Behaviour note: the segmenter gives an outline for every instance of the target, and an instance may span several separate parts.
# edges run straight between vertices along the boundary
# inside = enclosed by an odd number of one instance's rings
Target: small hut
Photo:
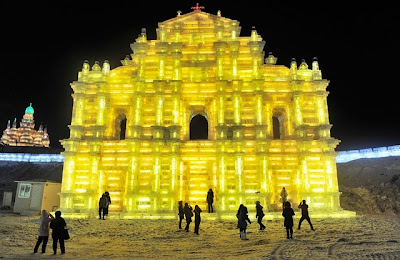
[[[15,198],[15,202],[13,212],[15,213],[19,213],[22,215],[38,215],[43,210],[47,210],[48,212],[52,212],[58,209],[60,205],[60,198],[59,194],[61,191],[61,183],[56,182],[47,180],[26,180],[24,181],[15,181],[17,184],[17,189]]]

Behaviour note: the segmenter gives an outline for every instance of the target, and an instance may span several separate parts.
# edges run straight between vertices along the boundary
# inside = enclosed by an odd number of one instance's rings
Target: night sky
[[[288,1],[198,1],[207,8],[203,11],[215,14],[221,9],[222,16],[240,21],[242,29],[241,36],[249,36],[253,25],[266,42],[265,53],[272,52],[278,59],[277,64],[289,66],[291,58],[295,58],[299,65],[303,58],[311,66],[312,58],[317,56],[323,78],[330,80],[328,101],[332,136],[342,141],[336,150],[360,149],[400,144],[399,103],[399,82],[397,78],[400,69],[398,29],[399,23],[396,8],[379,1],[362,2],[362,5],[352,4],[327,4],[322,1],[298,1],[294,3]],[[96,60],[102,64],[105,59],[109,60],[112,68],[120,66],[120,60],[132,52],[130,48],[142,28],[146,28],[149,40],[156,39],[156,24],[174,17],[179,9],[184,14],[193,11],[189,8],[195,5],[196,1],[145,1],[139,4],[134,1],[127,5],[112,0],[113,5],[106,6],[94,1],[93,6],[68,4],[53,7],[30,4],[1,4],[2,49],[1,74],[0,131],[4,130],[9,119],[20,121],[27,106],[32,102],[35,112],[36,130],[41,122],[48,127],[52,147],[61,148],[58,140],[68,138],[72,107],[72,91],[69,84],[77,78],[77,74],[86,58],[93,65]]]

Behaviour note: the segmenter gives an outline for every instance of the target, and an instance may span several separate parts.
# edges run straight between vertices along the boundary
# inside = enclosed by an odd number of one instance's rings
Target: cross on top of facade
[[[195,12],[199,12],[202,10],[200,9],[205,9],[205,7],[203,6],[199,6],[199,2],[198,4],[197,2],[195,7],[191,7],[191,10],[192,8]]]

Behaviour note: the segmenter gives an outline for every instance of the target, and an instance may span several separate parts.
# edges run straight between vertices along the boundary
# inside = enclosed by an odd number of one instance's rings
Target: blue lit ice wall
[[[393,156],[400,156],[400,144],[395,146],[385,147],[371,148],[359,150],[342,151],[337,153],[336,162],[338,163],[345,163],[354,160],[364,158],[379,158]],[[47,163],[50,162],[62,162],[65,160],[61,154],[40,154],[18,153],[0,153],[0,161],[19,162]]]
[[[17,162],[25,162],[40,163],[59,162],[63,162],[64,160],[63,156],[60,154],[39,154],[19,153],[0,153],[0,161]]]
[[[338,154],[336,158],[336,162],[339,163],[345,163],[354,160],[364,158],[380,158],[392,156],[400,156],[400,145],[396,145],[396,146],[385,147],[371,148],[359,150],[354,150],[338,152]]]

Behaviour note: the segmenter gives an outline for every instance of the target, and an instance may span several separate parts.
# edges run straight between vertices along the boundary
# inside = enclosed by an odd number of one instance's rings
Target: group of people
[[[194,233],[198,235],[199,235],[199,228],[201,220],[200,212],[201,213],[202,212],[201,208],[197,205],[195,205],[195,209],[193,211],[193,209],[187,202],[183,207],[183,201],[179,201],[178,203],[179,229],[182,229],[182,221],[185,217],[186,221],[186,224],[185,231],[189,233],[189,227],[192,220],[193,214],[195,217],[195,224]]]
[[[108,210],[110,203],[111,205],[111,200],[110,195],[108,191],[105,191],[107,192],[103,193],[99,201],[99,219],[101,219],[105,220],[105,216],[109,215],[108,214]]]
[[[42,243],[41,253],[45,253],[48,240],[49,236],[49,228],[52,229],[53,247],[53,253],[56,255],[57,251],[58,242],[60,244],[61,254],[65,254],[65,246],[64,241],[66,238],[66,224],[65,220],[61,216],[61,212],[56,210],[54,218],[50,213],[43,209],[39,224],[39,235],[36,244],[34,248],[34,253],[37,253],[40,246]]]
[[[284,218],[284,226],[286,229],[287,239],[293,239],[293,217],[295,214],[293,208],[291,208],[291,204],[289,201],[285,201],[283,210],[282,215]],[[238,219],[238,224],[237,226],[240,230],[240,238],[243,240],[248,240],[246,236],[247,223],[252,224],[248,216],[248,212],[247,207],[242,204],[240,204],[239,208],[236,215]],[[308,210],[308,206],[305,199],[299,204],[298,208],[300,208],[302,213],[302,217],[300,218],[298,226],[298,230],[300,230],[302,222],[305,220],[307,220],[311,228],[311,230],[315,231],[310,219]],[[262,223],[262,220],[265,215],[263,211],[263,208],[258,200],[256,203],[256,216],[259,226],[259,230],[263,230],[267,227]]]
[[[247,207],[242,204],[241,203],[237,212],[236,216],[238,220],[237,228],[239,228],[240,232],[240,238],[243,240],[248,240],[247,235],[246,237],[247,221],[250,225],[252,223],[251,222],[248,216],[248,211]],[[260,201],[256,201],[256,215],[257,221],[259,225],[259,230],[263,230],[267,227],[262,223],[262,220],[265,215],[263,211],[263,207],[261,206]]]
[[[66,222],[61,216],[61,211],[56,211],[54,217],[44,209],[39,222],[39,235],[34,249],[34,253],[37,253],[40,246],[42,243],[42,253],[45,253],[49,235],[49,229],[52,229],[53,247],[54,254],[56,254],[58,243],[60,244],[61,254],[65,254],[65,246],[64,241],[66,238],[65,236]],[[186,218],[186,224],[185,231],[189,233],[189,228],[193,215],[195,218],[195,224],[194,233],[199,235],[199,230],[201,219],[200,215],[202,211],[200,207],[196,204],[194,209],[186,202],[183,206],[183,201],[178,202],[179,229],[182,229],[182,220]],[[281,193],[281,200],[283,204],[283,210],[282,215],[284,218],[284,226],[286,229],[287,239],[293,239],[293,217],[295,214],[290,202],[287,199],[287,192],[284,187]],[[243,240],[248,240],[246,235],[247,223],[252,224],[248,216],[248,208],[241,203],[236,215],[238,222],[237,227],[240,231],[240,238]],[[106,191],[99,200],[99,218],[104,220],[108,213],[108,208],[111,203],[110,193]],[[302,221],[307,220],[313,232],[314,228],[311,222],[308,211],[308,206],[304,199],[298,206],[301,210],[302,216],[299,221],[298,228],[300,231]],[[259,226],[259,230],[263,230],[267,227],[262,222],[262,220],[265,215],[262,207],[259,201],[256,201],[256,216]],[[212,189],[209,189],[207,196],[208,212],[213,213],[213,203],[214,195]]]
[[[65,239],[67,239],[66,234],[66,224],[65,220],[61,216],[61,211],[55,211],[55,217],[53,216],[45,210],[43,210],[39,222],[39,235],[36,244],[34,248],[34,253],[37,253],[40,246],[42,244],[41,252],[44,253],[46,252],[46,247],[48,242],[49,234],[49,229],[52,229],[53,247],[53,251],[55,255],[57,252],[57,247],[59,242],[60,246],[61,254],[65,254]],[[101,197],[99,201],[99,218],[104,220],[108,213],[108,208],[111,203],[110,193],[107,190]]]
[[[194,233],[198,235],[199,233],[199,228],[201,220],[200,214],[202,211],[198,205],[195,205],[194,211],[191,206],[187,203],[183,206],[183,201],[178,202],[179,229],[182,229],[182,223],[183,219],[186,219],[186,224],[185,231],[189,233],[189,228],[193,215],[195,216],[195,228]],[[281,199],[280,200],[283,204],[283,210],[282,215],[284,218],[284,226],[286,229],[287,239],[293,239],[293,217],[295,214],[288,199],[287,201],[288,194],[284,186],[280,194]],[[240,231],[240,238],[243,240],[248,240],[246,235],[247,223],[252,224],[248,216],[248,208],[241,203],[236,215],[238,222],[237,227]],[[313,232],[314,228],[311,222],[308,211],[308,206],[304,199],[298,206],[301,210],[302,214],[298,226],[299,231],[304,220],[307,220]],[[262,220],[265,215],[263,211],[263,206],[261,206],[260,201],[256,201],[256,216],[259,226],[259,230],[263,230],[267,227],[262,222]],[[213,205],[214,193],[210,188],[207,194],[208,213],[214,213]]]
[[[280,194],[280,200],[282,203],[283,212],[282,215],[285,219],[284,221],[284,225],[286,229],[287,237],[287,239],[293,239],[293,215],[295,215],[294,211],[291,207],[290,203],[287,199],[288,195],[287,191],[284,186]],[[299,204],[298,208],[300,208],[302,213],[302,216],[299,221],[298,227],[299,231],[301,227],[301,223],[305,220],[307,220],[312,230],[314,231],[314,229],[309,216],[308,209],[308,205],[307,205],[305,200],[304,200]]]
[[[284,218],[284,225],[286,229],[287,239],[293,239],[293,225],[294,225],[293,221],[293,217],[295,214],[293,208],[291,208],[291,205],[289,201],[286,201],[285,204],[282,215]],[[301,223],[305,220],[307,220],[311,228],[311,230],[315,231],[310,219],[308,211],[308,205],[307,205],[305,200],[304,200],[299,204],[298,208],[300,208],[302,213],[302,217],[300,218],[298,226],[299,231],[301,227]]]
[[[195,224],[194,233],[198,235],[199,235],[199,230],[201,219],[201,215],[200,215],[202,211],[200,207],[196,204],[194,209],[187,203],[186,202],[183,206],[183,201],[179,201],[178,204],[179,227],[179,229],[182,229],[182,223],[183,219],[186,219],[186,223],[185,232],[189,232],[190,223],[192,222],[192,218],[194,215],[195,219]],[[207,193],[207,197],[206,199],[208,207],[208,213],[212,213],[214,212],[213,205],[214,198],[214,194],[211,187]]]

